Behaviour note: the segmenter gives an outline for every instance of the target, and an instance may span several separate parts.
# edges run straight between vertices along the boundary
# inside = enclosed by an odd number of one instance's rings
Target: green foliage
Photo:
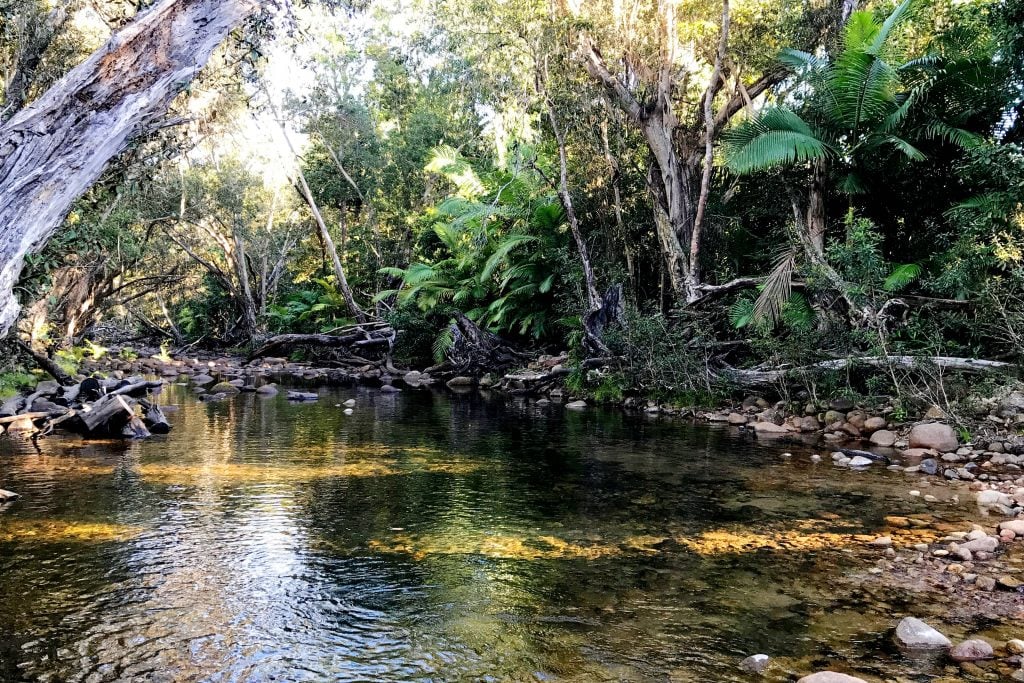
[[[451,148],[439,148],[427,168],[440,172],[458,191],[425,213],[420,241],[423,259],[403,268],[384,268],[381,273],[401,280],[401,288],[378,293],[379,301],[396,295],[402,304],[416,304],[424,313],[453,305],[486,329],[539,339],[551,332],[555,288],[560,284],[561,260],[565,250],[565,217],[557,198],[539,186],[536,178],[526,173],[494,170],[482,174]]]
[[[269,307],[268,316],[275,330],[284,331],[326,332],[352,322],[343,296],[331,278],[314,278],[311,282],[318,287],[314,289],[298,289],[290,294],[283,303]]]
[[[12,371],[8,372],[0,373],[0,400],[11,398],[25,391],[32,389],[37,384],[37,379],[34,375],[21,371]]]
[[[849,194],[862,193],[864,168],[892,151],[911,161],[922,161],[926,156],[912,141],[923,139],[939,139],[965,148],[978,144],[979,137],[941,118],[941,113],[925,107],[929,94],[943,85],[941,77],[957,70],[957,59],[963,55],[900,55],[898,30],[910,19],[912,0],[905,0],[882,21],[869,10],[854,11],[847,22],[842,50],[831,60],[792,50],[784,51],[779,60],[796,70],[803,88],[798,91],[802,106],[800,113],[786,106],[771,107],[726,132],[727,165],[736,174],[747,174],[777,166],[790,166],[812,160],[827,160],[840,172],[838,186]],[[901,64],[892,64],[892,58],[900,60]],[[926,115],[918,121],[916,114]]]

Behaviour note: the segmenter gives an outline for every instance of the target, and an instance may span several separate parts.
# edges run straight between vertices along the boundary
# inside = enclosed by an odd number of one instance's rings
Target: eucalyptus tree
[[[20,307],[12,292],[24,265],[25,256],[41,248],[59,226],[76,199],[98,179],[109,162],[128,145],[129,141],[152,126],[205,64],[214,50],[237,25],[260,8],[254,0],[162,0],[114,34],[104,46],[0,127],[0,333],[6,333],[14,323]]]
[[[770,0],[735,9],[725,0],[719,4],[698,3],[685,6],[671,0],[651,0],[629,4],[618,2],[560,3],[562,15],[572,25],[577,56],[589,75],[606,91],[611,101],[624,112],[626,120],[642,133],[652,159],[648,183],[653,199],[655,224],[671,285],[682,302],[696,302],[710,289],[704,282],[702,249],[713,171],[714,148],[720,135],[733,118],[785,78],[787,72],[774,59],[771,47],[791,38],[800,38],[800,29],[821,23],[799,8]],[[822,31],[805,31],[804,41],[814,44],[822,40]],[[836,12],[835,7],[824,7],[820,13]]]

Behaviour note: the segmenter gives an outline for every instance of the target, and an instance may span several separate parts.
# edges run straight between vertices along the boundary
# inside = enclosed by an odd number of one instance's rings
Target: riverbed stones
[[[1013,501],[1007,494],[994,490],[979,491],[976,497],[976,502],[981,513],[986,515],[993,511],[1001,514],[1008,515],[1012,513]]]
[[[1012,639],[1006,642],[1005,648],[1008,654],[1013,655],[1020,655],[1024,654],[1024,640],[1016,639]]]
[[[783,434],[790,433],[788,429],[780,425],[778,425],[772,422],[764,421],[754,423],[753,427],[756,432],[766,434]]]
[[[958,438],[951,426],[940,423],[926,423],[915,425],[912,429],[909,436],[909,443],[911,448],[931,448],[941,452],[950,451],[955,451],[959,445]]]
[[[585,401],[581,400],[577,400],[566,404],[566,408],[574,410],[581,410],[585,409],[589,406]]]
[[[236,386],[228,382],[219,382],[209,389],[210,394],[235,394],[240,393],[240,389]]]
[[[896,629],[895,635],[897,643],[908,649],[943,649],[951,647],[952,643],[949,639],[937,630],[918,618],[912,617],[906,617],[899,624]]]
[[[746,416],[736,412],[731,412],[727,417],[728,423],[734,425],[742,425],[746,424],[747,420]]]
[[[870,441],[874,445],[882,447],[892,447],[896,441],[896,434],[886,429],[880,429],[875,431],[871,434]]]
[[[1014,576],[1009,575],[1005,575],[997,578],[997,586],[1005,590],[1018,591],[1024,586],[1024,581]]]
[[[445,384],[450,388],[465,388],[472,387],[475,383],[474,379],[466,376],[458,376],[449,380]]]
[[[999,542],[997,538],[989,536],[985,536],[981,538],[976,538],[960,545],[959,548],[967,550],[973,553],[982,552],[993,552],[999,547]]]
[[[934,475],[938,473],[939,469],[938,461],[933,458],[927,458],[918,463],[919,471],[925,474]]]
[[[753,674],[762,675],[766,672],[770,664],[770,659],[768,655],[762,654],[756,654],[748,657],[740,662],[739,667],[742,671]]]
[[[278,387],[274,384],[267,384],[256,388],[256,393],[266,396],[272,396],[278,394]]]
[[[0,489],[0,503],[5,503],[13,501],[19,499],[20,495],[11,491]]]
[[[950,651],[950,656],[954,661],[961,662],[972,662],[991,658],[995,655],[992,646],[984,640],[978,639],[971,639],[955,645]]]
[[[864,468],[869,467],[873,464],[872,460],[863,456],[857,456],[852,457],[847,465],[851,468]]]
[[[1008,530],[1014,533],[1015,536],[1024,537],[1024,519],[1015,519],[1002,522],[999,525],[1000,530]]]
[[[846,674],[828,671],[822,671],[804,677],[799,679],[798,683],[867,683],[863,679]]]

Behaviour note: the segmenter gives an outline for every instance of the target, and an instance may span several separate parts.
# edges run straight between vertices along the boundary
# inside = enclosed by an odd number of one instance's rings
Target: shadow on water
[[[322,389],[319,403],[290,404],[282,397],[241,396],[221,403],[199,404],[177,386],[165,394],[176,429],[170,437],[129,444],[45,440],[40,455],[24,443],[0,439],[0,485],[25,497],[0,515],[0,681],[681,680],[745,680],[734,667],[739,658],[760,651],[780,656],[779,681],[810,666],[845,660],[865,673],[895,667],[914,677],[915,669],[878,644],[902,607],[898,601],[880,602],[843,577],[863,552],[863,535],[878,530],[886,513],[915,511],[900,477],[886,472],[852,473],[810,463],[806,449],[780,460],[778,446],[745,439],[732,430],[694,426],[611,411],[571,412],[522,402],[421,392],[385,395],[370,391]],[[337,404],[357,397],[355,415],[345,416]]]

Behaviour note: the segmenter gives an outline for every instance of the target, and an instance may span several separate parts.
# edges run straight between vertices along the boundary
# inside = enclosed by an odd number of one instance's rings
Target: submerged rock
[[[962,642],[951,649],[950,654],[951,658],[958,662],[978,661],[991,658],[995,655],[992,646],[984,640],[976,639],[973,639]]]
[[[913,617],[906,617],[897,626],[895,636],[898,643],[904,647],[914,649],[943,649],[951,647],[952,643],[947,637],[921,620]]]
[[[747,673],[760,674],[764,674],[770,665],[770,658],[764,654],[756,654],[746,658],[739,663],[739,668]]]
[[[587,402],[580,400],[578,401],[574,401],[567,404],[566,407],[570,409],[576,410],[580,410],[584,409],[588,407]]]
[[[867,683],[863,679],[846,674],[828,671],[821,671],[799,679],[798,683]]]
[[[226,394],[235,394],[240,393],[240,389],[232,383],[226,382],[220,382],[209,389],[210,394],[217,394],[221,393]]]

